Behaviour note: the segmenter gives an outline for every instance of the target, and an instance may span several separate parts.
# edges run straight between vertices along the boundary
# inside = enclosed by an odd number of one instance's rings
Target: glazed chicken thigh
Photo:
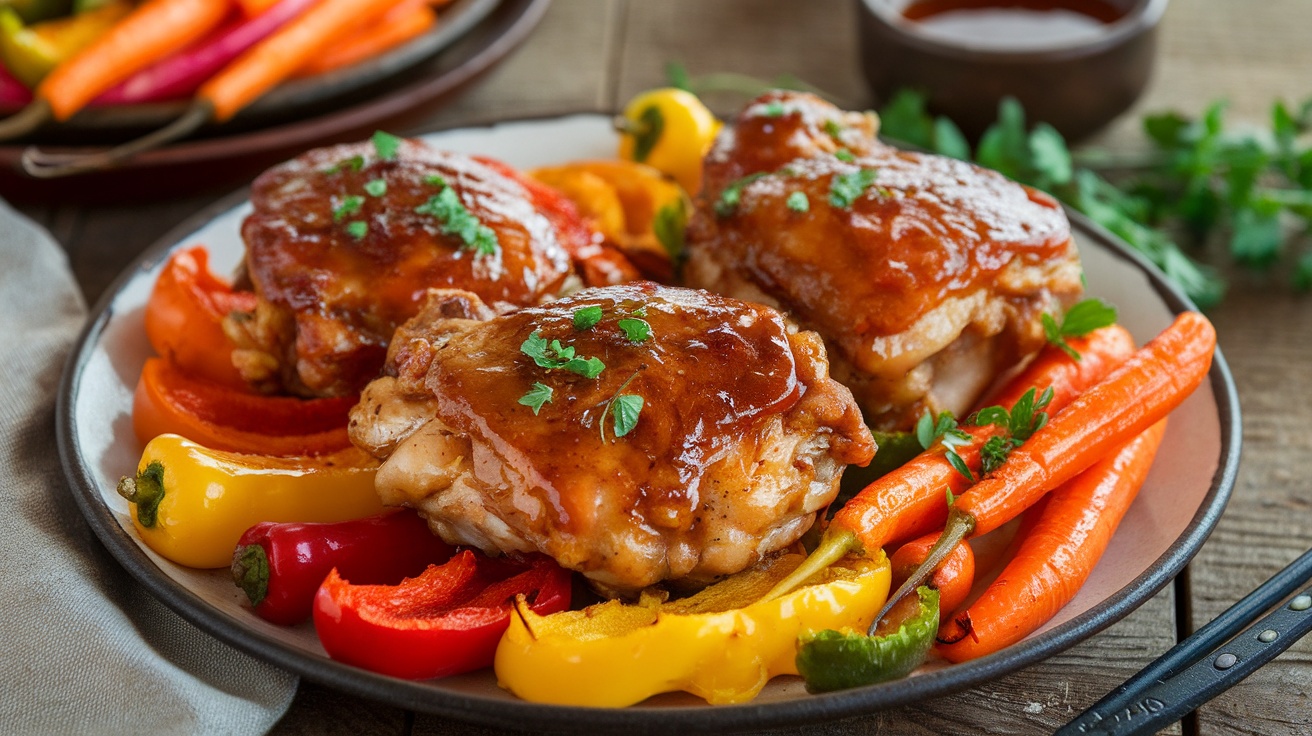
[[[717,141],[705,162],[705,185],[689,232],[687,284],[783,308],[805,328],[819,332],[828,344],[833,376],[852,390],[872,426],[885,429],[906,428],[926,411],[965,413],[998,373],[1043,345],[1042,313],[1061,314],[1081,293],[1081,267],[1066,217],[1054,199],[991,171],[951,158],[898,150],[877,141],[874,116],[844,112],[810,94],[775,92],[754,101]]]
[[[775,310],[694,290],[639,283],[582,291],[546,305],[496,316],[471,292],[435,291],[423,312],[396,331],[385,373],[367,387],[351,418],[351,440],[383,460],[376,485],[386,504],[415,506],[445,540],[496,552],[542,552],[587,576],[595,587],[610,594],[626,594],[663,580],[697,585],[740,570],[798,539],[835,495],[844,466],[869,462],[876,448],[849,391],[829,377],[824,345],[815,333],[797,331]]]
[[[247,274],[260,302],[255,312],[228,323],[240,347],[233,360],[248,381],[263,388],[310,396],[352,395],[379,374],[394,328],[418,312],[430,287],[449,287],[470,291],[498,309],[539,303],[579,284],[570,261],[592,247],[591,234],[566,204],[498,163],[435,150],[418,141],[390,139],[382,144],[367,142],[316,149],[269,170],[255,180],[252,191],[253,212],[243,222]]]

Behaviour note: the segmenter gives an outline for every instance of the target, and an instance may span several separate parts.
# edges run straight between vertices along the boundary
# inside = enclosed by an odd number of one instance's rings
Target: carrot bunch
[[[0,139],[25,134],[48,119],[66,120],[89,104],[117,104],[154,101],[194,93],[195,103],[205,111],[188,116],[187,132],[208,120],[225,121],[282,81],[294,76],[329,72],[371,58],[421,35],[436,23],[436,10],[445,0],[147,0],[83,50],[58,66],[34,89],[32,102],[18,113],[0,122]]]
[[[1165,417],[1200,385],[1210,368],[1216,335],[1208,320],[1196,313],[1183,313],[1168,328],[1136,352],[1128,333],[1115,324],[1069,342],[1079,360],[1051,344],[994,399],[999,406],[976,412],[993,424],[955,429],[909,463],[870,484],[836,513],[808,561],[767,596],[775,596],[848,553],[874,550],[902,541],[892,558],[895,576],[904,580],[875,621],[870,632],[899,600],[926,582],[940,590],[941,620],[938,652],[949,661],[964,661],[1000,650],[1037,629],[1073,598],[1092,570],[1147,475],[1165,429]],[[1001,574],[974,603],[957,613],[974,584],[974,561],[967,540],[993,530],[1026,513],[1012,558]],[[1005,460],[992,459],[985,473],[981,457],[1006,444]],[[1015,420],[1019,413],[1028,429],[1023,433],[997,418]]]

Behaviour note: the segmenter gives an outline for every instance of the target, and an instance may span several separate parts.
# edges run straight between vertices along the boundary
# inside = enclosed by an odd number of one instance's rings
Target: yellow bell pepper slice
[[[890,568],[881,551],[876,559],[850,558],[818,574],[811,583],[777,599],[761,602],[761,596],[801,563],[803,555],[787,554],[716,584],[688,598],[665,603],[655,594],[646,591],[636,605],[611,600],[582,610],[539,616],[520,600],[497,650],[494,670],[501,686],[523,699],[536,702],[589,707],[624,707],[660,693],[683,690],[716,704],[744,702],[756,696],[772,676],[797,674],[795,662],[797,638],[804,630],[866,628],[889,592]]]
[[[130,501],[130,514],[139,537],[152,550],[175,563],[196,568],[228,568],[240,536],[258,522],[333,522],[350,520],[382,513],[383,507],[373,487],[377,461],[356,448],[318,457],[276,457],[239,454],[209,449],[177,435],[162,434],[148,443],[139,462],[137,475],[121,478],[117,491]]]
[[[619,120],[620,135],[619,158],[646,164],[672,177],[688,192],[694,194],[699,190],[702,172],[702,160],[723,125],[693,93],[675,88],[659,88],[639,94],[629,102]]]

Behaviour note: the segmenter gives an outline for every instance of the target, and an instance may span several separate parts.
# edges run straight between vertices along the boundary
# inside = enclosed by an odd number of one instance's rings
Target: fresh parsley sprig
[[[596,357],[581,357],[576,355],[576,350],[573,346],[563,345],[559,339],[546,340],[539,331],[534,331],[521,345],[520,352],[531,358],[541,368],[565,370],[590,379],[596,379],[605,369],[604,363]]]
[[[531,387],[518,401],[519,404],[530,407],[536,417],[543,405],[551,402],[554,393],[552,388],[540,382],[535,382]]]
[[[1081,354],[1069,345],[1067,338],[1084,336],[1095,330],[1115,324],[1117,317],[1116,308],[1099,299],[1092,298],[1078,302],[1067,311],[1059,324],[1050,314],[1041,314],[1041,320],[1047,341],[1061,349],[1074,360],[1081,361]]]
[[[635,394],[624,394],[630,383],[638,376],[639,370],[627,378],[615,393],[606,403],[599,421],[599,428],[602,441],[606,442],[606,420],[609,414],[612,418],[612,438],[624,437],[636,427],[645,402],[642,396]]]
[[[433,216],[440,224],[439,230],[444,234],[453,234],[460,238],[463,248],[473,250],[478,256],[495,256],[499,251],[500,247],[495,231],[483,224],[466,208],[454,189],[439,178],[433,184],[441,187],[439,192],[413,210],[418,214]]]
[[[969,444],[972,440],[971,436],[959,427],[957,420],[950,412],[942,412],[936,418],[928,411],[916,422],[915,435],[922,448],[927,450],[937,441],[944,446],[947,460],[956,471],[973,482],[974,478],[968,466],[958,453],[956,448]]]
[[[1000,467],[1005,462],[1011,451],[1022,444],[1047,423],[1049,416],[1042,410],[1049,405],[1053,397],[1053,389],[1049,387],[1036,397],[1036,388],[1030,388],[1015,403],[1010,411],[1001,406],[993,406],[982,409],[974,416],[974,423],[978,426],[996,425],[1004,431],[990,438],[981,448],[981,475],[986,475]]]

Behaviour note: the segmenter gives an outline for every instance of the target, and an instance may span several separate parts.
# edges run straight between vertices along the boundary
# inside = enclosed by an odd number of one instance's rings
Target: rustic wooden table
[[[1312,298],[1293,295],[1273,278],[1225,267],[1234,284],[1225,302],[1211,313],[1239,388],[1245,424],[1243,462],[1232,501],[1219,526],[1183,576],[1118,624],[1062,654],[984,686],[945,699],[801,730],[806,733],[1043,733],[1060,726],[1173,644],[1179,633],[1206,622],[1311,545],[1312,482],[1301,468],[1312,448]],[[813,82],[854,107],[872,104],[858,71],[853,5],[845,0],[818,0],[808,3],[773,0],[556,0],[532,39],[477,86],[429,117],[424,128],[437,129],[498,117],[534,116],[586,110],[612,111],[639,90],[663,84],[665,62],[680,60],[693,72],[738,71],[766,78],[788,73]],[[1194,114],[1216,97],[1230,100],[1230,119],[1264,122],[1273,99],[1300,102],[1311,94],[1312,49],[1305,32],[1312,27],[1312,4],[1304,0],[1268,0],[1259,4],[1229,0],[1175,0],[1164,19],[1157,76],[1138,106],[1090,144],[1122,152],[1142,147],[1135,114],[1169,107]],[[23,211],[46,225],[67,249],[73,270],[91,303],[136,253],[222,192],[128,206],[25,205]],[[1312,734],[1312,639],[1308,639],[1174,728],[1173,733]],[[477,734],[486,730],[370,702],[303,681],[293,705],[274,733]]]

